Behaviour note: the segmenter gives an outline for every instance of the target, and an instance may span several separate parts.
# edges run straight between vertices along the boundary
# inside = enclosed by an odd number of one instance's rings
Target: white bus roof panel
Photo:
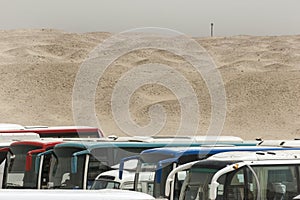
[[[249,161],[254,160],[252,161],[259,160],[281,160],[296,159],[300,159],[300,150],[294,150],[290,149],[292,150],[285,150],[261,152],[260,151],[256,152],[239,151],[227,152],[216,154],[208,158],[207,160],[226,160],[245,161]]]
[[[40,138],[39,134],[35,133],[31,132],[33,133],[1,133],[1,130],[0,132],[0,142],[5,141],[12,141],[27,140],[31,140],[40,139]]]
[[[0,130],[21,130],[25,128],[21,125],[17,124],[2,123],[0,123]]]

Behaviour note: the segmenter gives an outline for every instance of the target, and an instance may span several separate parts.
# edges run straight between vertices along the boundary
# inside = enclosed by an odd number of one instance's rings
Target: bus
[[[46,140],[37,140],[19,141],[11,143],[9,147],[1,150],[2,154],[6,153],[7,157],[6,163],[4,169],[2,184],[2,188],[4,189],[15,188],[13,189],[32,188],[36,188],[37,181],[34,175],[35,171],[33,163],[34,163],[37,154],[48,150],[52,148],[57,144],[62,142],[54,139],[48,139]],[[44,163],[45,167],[48,163]]]
[[[263,151],[278,150],[291,149],[289,148],[274,147],[238,146],[239,147],[233,146],[225,147],[210,147],[170,148],[161,148],[146,150],[142,152],[137,156],[128,157],[121,160],[119,171],[119,179],[122,180],[122,176],[124,172],[123,165],[130,160],[134,159],[138,159],[138,164],[136,168],[134,179],[134,185],[133,189],[136,191],[143,192],[151,195],[157,198],[164,198],[165,190],[165,185],[169,174],[172,170],[181,165],[194,161],[205,159],[211,156],[222,152],[235,151]],[[177,174],[176,180],[174,181],[172,186],[174,189],[173,197],[170,199],[177,199],[179,195],[181,186],[185,178],[185,172]],[[101,181],[103,186],[104,179],[98,179],[98,181]]]
[[[5,167],[6,163],[7,153],[9,151],[8,147],[9,149],[10,144],[16,141],[21,140],[27,139],[30,140],[38,139],[40,138],[38,134],[34,133],[16,133],[18,134],[12,133],[0,133],[0,188],[2,188],[2,183],[4,172]]]
[[[142,151],[148,149],[166,146],[199,146],[198,143],[183,142],[173,143],[167,142],[163,143],[159,142],[119,142],[116,141],[112,142],[104,142],[100,143],[90,142],[73,142],[58,144],[51,150],[41,153],[37,157],[36,164],[37,174],[44,169],[41,167],[37,167],[43,162],[39,161],[46,156],[51,155],[50,171],[49,176],[49,182],[38,185],[38,188],[72,189],[76,188],[81,189],[89,189],[97,175],[103,172],[110,170],[124,158],[130,156],[137,155]],[[39,180],[43,179],[40,175],[38,179]]]
[[[90,189],[93,190],[112,189],[131,190],[135,189],[134,188],[134,182],[135,172],[132,168],[131,170],[129,169],[123,170],[122,176],[121,180],[118,175],[119,174],[119,170],[118,169],[114,169],[102,173],[100,174],[96,177],[94,182]]]
[[[97,138],[104,137],[104,136],[101,130],[97,128],[93,127],[85,126],[55,126],[51,127],[43,126],[26,126],[16,125],[4,124],[0,124],[0,133],[24,133],[33,132],[39,134],[41,138],[49,137],[52,138]]]
[[[84,199],[95,200],[121,200],[119,199],[126,200],[155,200],[152,196],[142,193],[132,191],[120,190],[115,190],[111,189],[94,191],[88,190],[71,190],[73,191],[67,190],[35,190],[31,189],[25,190],[15,190],[10,189],[6,190],[2,190],[0,193],[0,199],[27,200],[42,200],[40,199],[47,200],[80,200]]]
[[[300,178],[299,174],[300,166],[300,150],[286,150],[284,151],[254,152],[227,152],[214,155],[207,159],[189,163],[188,169],[180,193],[179,200],[192,200],[196,199],[203,200],[217,200],[238,199],[259,199],[263,200],[276,199],[292,199],[300,194]],[[171,177],[175,174],[171,172],[168,178],[169,181],[166,185],[165,194],[167,196],[171,193],[170,186],[175,179]],[[176,174],[184,169],[175,169]]]
[[[7,148],[14,142],[16,141],[23,140],[31,140],[40,139],[39,135],[35,133],[0,133],[0,166],[3,170],[3,166],[2,166],[4,162],[3,162],[6,158],[6,157],[8,150]],[[0,171],[1,175],[3,174],[3,173],[1,169]]]

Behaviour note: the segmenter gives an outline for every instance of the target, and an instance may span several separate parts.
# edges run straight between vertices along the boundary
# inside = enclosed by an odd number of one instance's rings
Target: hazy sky
[[[215,27],[215,35],[222,36],[245,34],[252,35],[275,35],[300,34],[300,0],[0,0],[0,29],[37,28],[54,28],[74,32],[82,32],[101,31],[118,32],[140,27],[160,27],[173,29],[189,35],[198,36],[208,36],[210,33],[210,23],[214,21]]]

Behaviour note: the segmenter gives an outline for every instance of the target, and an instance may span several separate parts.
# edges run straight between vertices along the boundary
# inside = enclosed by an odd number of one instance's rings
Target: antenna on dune
[[[212,22],[211,24],[211,37],[213,37],[213,28],[214,24]]]

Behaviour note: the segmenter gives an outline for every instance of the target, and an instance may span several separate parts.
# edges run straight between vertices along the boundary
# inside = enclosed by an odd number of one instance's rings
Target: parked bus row
[[[210,144],[215,144],[214,140],[203,138],[181,137],[177,138],[167,137],[121,137],[119,138],[104,138],[94,139],[86,138],[73,139],[61,138],[50,138],[46,139],[21,141],[14,142],[8,147],[0,149],[2,162],[2,166],[6,166],[2,170],[2,188],[8,189],[12,188],[55,189],[89,189],[92,185],[97,175],[112,169],[124,158],[130,156],[137,155],[144,150],[161,147],[198,146]],[[238,138],[225,136],[219,139],[219,145],[243,145],[248,146],[257,144],[254,142],[245,142]]]
[[[208,143],[204,141],[191,142],[191,140],[170,138],[167,141],[166,138],[145,138],[141,139],[133,138],[117,138],[119,139],[102,138],[95,140],[81,138],[80,141],[74,141],[74,139],[51,139],[47,139],[32,141],[20,141],[12,143],[9,147],[0,149],[2,156],[6,158],[6,166],[3,177],[2,188],[35,188],[39,189],[43,188],[78,189],[87,189],[91,187],[94,180],[99,173],[113,169],[113,166],[118,164],[120,160],[126,157],[136,155],[144,150],[149,149],[168,146],[178,147],[187,146],[200,146]],[[244,143],[233,141],[232,144],[240,145]],[[256,145],[249,142],[244,145]]]
[[[295,140],[291,141],[244,141],[240,138],[224,136],[218,138],[196,137],[105,137],[99,133],[99,137],[77,138],[42,138],[41,134],[28,131],[28,139],[24,132],[22,139],[20,133],[5,132],[0,136],[2,145],[0,150],[1,172],[1,188],[6,189],[113,189],[133,190],[144,193],[156,198],[177,199],[291,199],[300,193],[299,172],[298,162],[300,157],[299,141]],[[12,136],[20,134],[20,139]],[[13,139],[8,139],[10,133]]]

